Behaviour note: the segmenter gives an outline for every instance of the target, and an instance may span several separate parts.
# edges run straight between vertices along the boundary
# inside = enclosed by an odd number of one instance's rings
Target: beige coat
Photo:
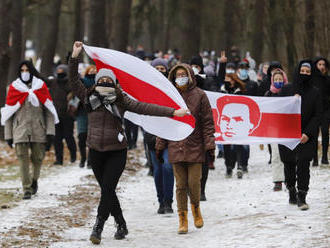
[[[46,135],[55,135],[55,130],[54,117],[50,111],[45,107],[41,104],[37,107],[34,107],[27,99],[21,107],[11,118],[6,121],[5,126],[5,140],[13,139],[14,144],[19,143],[29,142],[33,142],[46,143]]]

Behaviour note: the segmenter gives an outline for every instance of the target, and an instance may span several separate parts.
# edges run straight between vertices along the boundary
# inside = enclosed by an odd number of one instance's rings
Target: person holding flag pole
[[[76,41],[73,46],[73,50],[72,55],[69,61],[69,83],[73,92],[81,101],[85,103],[88,113],[88,125],[87,144],[90,149],[90,157],[93,171],[101,189],[101,198],[98,208],[96,221],[91,234],[90,239],[93,244],[99,244],[101,241],[101,235],[104,225],[110,214],[113,216],[117,225],[117,230],[115,234],[115,239],[123,239],[128,233],[126,222],[123,216],[119,201],[116,194],[116,188],[121,175],[125,167],[127,154],[127,143],[122,125],[122,121],[125,111],[133,112],[138,114],[155,116],[172,117],[176,118],[184,116],[190,112],[185,109],[178,109],[135,101],[124,93],[117,82],[115,74],[113,70],[105,68],[100,69],[96,75],[95,80],[95,85],[87,90],[79,78],[78,69],[78,57],[83,47],[82,42]]]

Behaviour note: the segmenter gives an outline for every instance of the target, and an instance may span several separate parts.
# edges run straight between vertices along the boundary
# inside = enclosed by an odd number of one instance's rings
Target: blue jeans
[[[160,164],[157,158],[154,150],[151,150],[150,153],[151,161],[153,165],[153,170],[154,179],[157,193],[157,197],[160,204],[165,202],[172,203],[173,201],[173,194],[174,178],[172,165],[169,163],[168,158],[168,149],[165,149],[163,153],[163,157],[164,163]]]

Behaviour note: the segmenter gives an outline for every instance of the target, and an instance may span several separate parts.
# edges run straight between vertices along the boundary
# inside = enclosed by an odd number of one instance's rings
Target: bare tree
[[[96,46],[107,47],[107,41],[106,34],[105,21],[106,5],[106,1],[104,0],[99,0],[97,1],[93,0],[91,1],[90,2],[90,8],[89,29],[89,36],[88,43],[91,45]]]
[[[83,40],[84,32],[84,21],[83,19],[82,0],[75,0],[74,5],[74,34],[73,39],[76,41],[81,41]]]
[[[48,75],[52,74],[53,70],[53,65],[54,67],[53,61],[56,49],[59,27],[59,20],[62,0],[49,0],[49,3],[47,7],[47,13],[48,17],[45,24],[45,33],[46,33],[43,47],[42,52],[42,57],[41,72],[46,75]]]
[[[0,39],[0,93],[0,106],[3,106],[5,103],[6,90],[7,82],[7,78],[9,66],[9,45],[8,47],[9,39],[10,27],[8,23],[9,18],[10,20],[9,11],[11,7],[11,0],[0,0],[0,34],[1,32]],[[0,129],[0,139],[3,140],[4,138],[4,130],[2,126]]]
[[[311,58],[315,55],[314,52],[314,48],[315,28],[315,9],[314,5],[315,1],[311,0],[305,0],[305,35],[306,33],[305,40],[305,55],[310,58]]]
[[[117,0],[115,4],[114,13],[115,11],[114,20],[113,30],[114,44],[114,49],[125,52],[128,44],[129,34],[130,19],[131,13],[132,0]]]
[[[261,62],[264,43],[264,28],[265,8],[265,0],[259,0],[258,2],[257,0],[254,9],[254,17],[252,35],[252,47],[251,51],[253,56],[257,63]]]
[[[12,0],[12,7],[10,13],[11,38],[10,58],[10,62],[8,78],[10,81],[15,79],[17,76],[17,67],[22,58],[22,52],[23,40],[22,36],[23,26],[23,1],[18,0],[14,0],[13,2]]]
[[[191,56],[199,53],[200,45],[201,23],[201,11],[200,7],[203,5],[203,1],[199,0],[191,0],[188,5],[185,1],[181,1],[182,19],[182,41],[184,42],[182,46],[182,61],[188,61],[191,57]]]

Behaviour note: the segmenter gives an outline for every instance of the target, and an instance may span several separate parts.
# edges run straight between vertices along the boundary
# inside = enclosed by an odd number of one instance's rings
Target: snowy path
[[[326,248],[330,247],[330,167],[311,168],[311,177],[310,192],[306,200],[310,205],[310,210],[303,212],[296,207],[288,204],[287,191],[277,192],[272,191],[272,184],[271,169],[267,162],[268,157],[265,151],[260,151],[258,147],[252,147],[249,172],[241,181],[236,178],[228,179],[224,177],[224,169],[223,160],[217,160],[215,171],[210,171],[206,194],[208,201],[200,203],[205,225],[198,231],[193,225],[192,217],[189,210],[189,233],[185,235],[177,235],[178,221],[177,215],[156,215],[158,205],[153,181],[151,177],[146,176],[147,170],[143,169],[136,175],[120,183],[120,199],[128,225],[129,234],[125,240],[118,241],[113,239],[115,229],[111,218],[104,227],[102,243],[99,247],[204,247],[317,247]],[[94,247],[88,240],[93,223],[96,209],[95,210],[89,220],[87,226],[69,229],[64,233],[63,242],[52,243],[52,248]]]

